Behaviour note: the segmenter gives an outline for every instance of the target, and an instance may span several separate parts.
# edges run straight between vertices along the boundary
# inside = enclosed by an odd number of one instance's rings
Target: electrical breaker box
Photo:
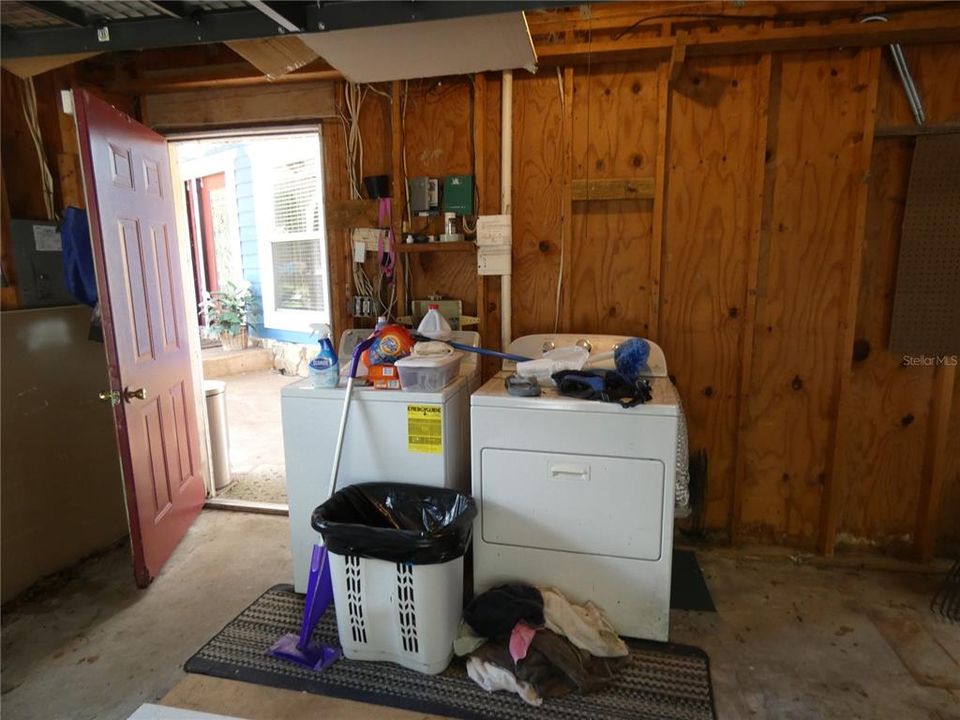
[[[71,305],[78,304],[66,288],[61,236],[55,223],[15,219],[10,222],[12,246],[21,306],[25,308]]]
[[[411,212],[420,215],[435,213],[439,211],[439,182],[437,178],[425,177],[414,177],[409,180],[409,199]]]
[[[473,175],[452,175],[444,178],[442,201],[444,212],[451,212],[460,216],[473,214],[473,198],[474,194],[473,183]]]

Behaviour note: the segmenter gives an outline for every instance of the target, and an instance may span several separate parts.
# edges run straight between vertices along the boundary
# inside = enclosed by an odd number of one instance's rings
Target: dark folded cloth
[[[463,615],[464,619],[479,636],[490,638],[499,638],[508,636],[516,624],[521,620],[534,627],[539,627],[544,624],[543,597],[537,588],[519,583],[498,586],[476,596],[465,609]]]
[[[487,642],[476,650],[472,655],[484,661],[514,672],[517,679],[529,683],[542,698],[561,696],[575,690],[585,694],[601,690],[613,680],[618,665],[627,661],[627,658],[597,658],[579,649],[563,636],[546,629],[537,632],[525,658],[515,665],[509,653],[508,642],[499,640]]]

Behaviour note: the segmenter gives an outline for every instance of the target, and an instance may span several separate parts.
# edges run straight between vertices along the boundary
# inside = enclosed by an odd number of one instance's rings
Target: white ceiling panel
[[[300,35],[302,41],[352,82],[378,82],[524,68],[534,72],[537,58],[523,12],[518,12],[335,31]]]

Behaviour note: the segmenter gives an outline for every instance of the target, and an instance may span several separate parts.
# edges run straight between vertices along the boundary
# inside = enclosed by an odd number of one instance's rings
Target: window
[[[323,259],[319,248],[323,239],[320,222],[319,172],[317,158],[286,162],[276,167],[273,191],[273,214],[274,234],[271,240],[274,288],[274,306],[278,310],[324,311]]]
[[[322,173],[319,137],[315,135],[299,135],[273,139],[258,144],[257,152],[252,155],[257,201],[257,227],[259,238],[264,327],[308,333],[310,323],[330,322],[326,243],[323,220]]]

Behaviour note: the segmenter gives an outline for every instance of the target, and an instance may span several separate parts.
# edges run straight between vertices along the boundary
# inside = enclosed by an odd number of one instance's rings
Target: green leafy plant
[[[224,334],[235,336],[241,333],[244,327],[248,326],[248,318],[254,308],[254,300],[249,285],[239,286],[231,281],[226,283],[225,289],[204,293],[204,298],[199,305],[200,310],[206,315],[208,326],[211,332],[217,335]]]

